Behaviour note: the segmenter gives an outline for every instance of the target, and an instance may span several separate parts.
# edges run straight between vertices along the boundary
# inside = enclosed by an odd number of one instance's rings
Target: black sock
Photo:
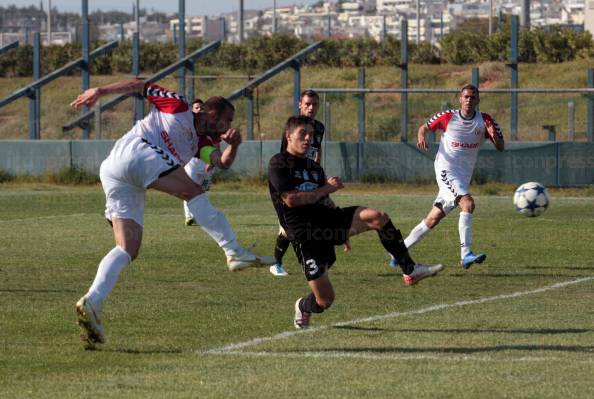
[[[288,238],[281,234],[280,233],[277,237],[276,242],[274,253],[274,255],[276,262],[280,264],[282,261],[283,257],[287,250],[290,244],[290,242]]]
[[[318,305],[316,301],[315,296],[312,292],[306,297],[301,299],[300,303],[299,304],[299,308],[302,312],[311,313],[320,313],[324,312],[324,309]]]
[[[401,232],[397,229],[396,229],[390,219],[387,224],[380,229],[378,233],[381,242],[384,247],[398,262],[404,274],[410,274],[414,269],[415,263],[410,256],[404,242]]]

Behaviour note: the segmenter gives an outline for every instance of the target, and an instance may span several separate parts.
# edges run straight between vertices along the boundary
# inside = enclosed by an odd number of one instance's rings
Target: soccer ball
[[[541,215],[547,208],[549,204],[549,200],[547,192],[544,186],[537,182],[527,182],[518,187],[515,192],[513,201],[516,209],[518,212],[526,216],[533,217]]]

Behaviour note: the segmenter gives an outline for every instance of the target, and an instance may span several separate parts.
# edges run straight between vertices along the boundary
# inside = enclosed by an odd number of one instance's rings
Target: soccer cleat
[[[300,298],[296,301],[295,306],[295,310],[294,325],[296,329],[305,329],[309,328],[309,325],[311,313],[303,312],[300,310],[299,305],[300,301],[304,298]]]
[[[483,262],[486,258],[486,254],[482,253],[476,255],[472,252],[470,252],[460,261],[461,265],[464,269],[468,269],[471,265],[475,263],[479,264]]]
[[[264,266],[273,265],[277,262],[273,257],[267,256],[259,256],[252,253],[251,251],[244,249],[241,254],[227,255],[227,264],[230,271],[239,271],[249,267],[259,267]]]
[[[282,265],[283,264],[277,263],[274,265],[270,266],[269,271],[275,276],[287,276],[289,275],[284,269]]]
[[[394,258],[390,258],[389,262],[389,266],[393,268],[397,268],[399,265],[398,261]]]
[[[105,336],[103,327],[101,323],[101,308],[97,306],[92,305],[86,296],[82,296],[76,304],[76,310],[78,317],[77,321],[81,331],[80,336],[84,343],[86,349],[95,349],[95,344],[100,344],[105,342]]]
[[[190,226],[197,225],[197,224],[194,218],[190,217],[186,217],[185,221],[185,225],[188,226]]]
[[[442,264],[432,265],[428,265],[416,264],[413,271],[410,275],[403,274],[403,281],[406,286],[410,286],[415,284],[425,278],[434,276],[444,268]]]

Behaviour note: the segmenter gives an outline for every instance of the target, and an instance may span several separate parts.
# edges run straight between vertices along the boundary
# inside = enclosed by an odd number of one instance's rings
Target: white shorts
[[[207,171],[207,164],[198,158],[194,157],[183,167],[189,177],[197,184],[201,186],[204,191],[208,191],[211,185],[213,169]]]
[[[434,206],[440,207],[447,216],[456,206],[457,208],[459,198],[465,195],[469,194],[468,187],[469,189],[470,178],[460,175],[448,170],[442,169],[437,166],[435,168],[437,182],[439,190],[437,197],[434,202]]]
[[[111,221],[114,217],[122,219],[131,219],[143,226],[146,188],[165,173],[179,167],[178,161],[167,151],[160,148],[133,134],[128,133],[116,142],[108,157],[102,163],[100,169],[100,178],[106,197],[106,204],[105,217]]]

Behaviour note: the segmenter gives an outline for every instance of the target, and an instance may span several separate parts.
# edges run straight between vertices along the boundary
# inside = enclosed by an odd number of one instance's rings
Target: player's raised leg
[[[225,253],[229,270],[238,271],[250,266],[261,266],[274,264],[273,257],[258,256],[243,248],[237,241],[236,236],[233,230],[224,214],[212,206],[207,195],[200,186],[194,183],[182,168],[178,169],[158,180],[148,187],[168,193],[187,201],[188,208],[196,221],[207,234],[222,248]]]
[[[349,233],[350,236],[358,234],[370,230],[376,230],[383,246],[399,264],[403,273],[403,280],[406,285],[413,285],[425,278],[433,276],[443,269],[443,265],[439,264],[435,265],[427,265],[417,264],[411,257],[406,247],[400,230],[396,229],[388,215],[384,212],[372,208],[358,207],[353,216],[353,221]]]

